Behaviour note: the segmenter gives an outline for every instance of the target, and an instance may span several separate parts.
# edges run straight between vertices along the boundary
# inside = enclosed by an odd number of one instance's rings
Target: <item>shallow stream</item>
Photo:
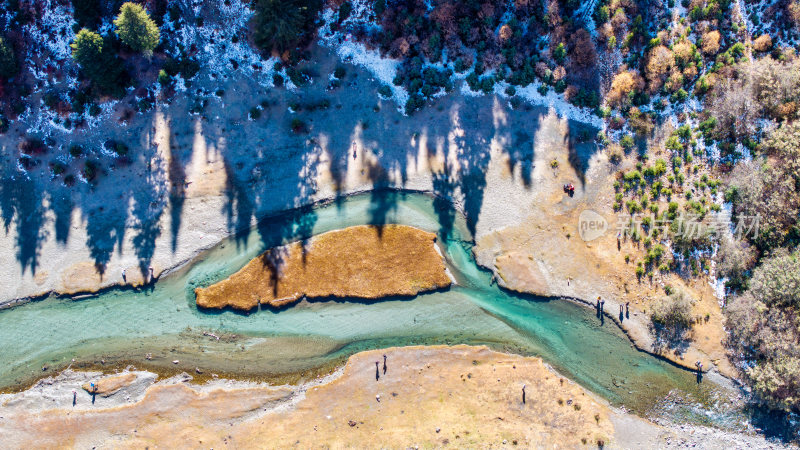
[[[315,370],[338,363],[351,354],[366,349],[417,344],[487,344],[496,349],[539,356],[564,375],[613,403],[642,414],[675,415],[701,423],[730,423],[730,408],[719,408],[729,394],[710,382],[697,383],[694,374],[633,348],[628,338],[608,319],[602,325],[593,310],[565,300],[551,300],[508,293],[492,283],[491,274],[479,268],[472,257],[471,240],[462,217],[430,197],[421,194],[388,192],[358,195],[296,213],[270,218],[247,232],[227,239],[182,269],[164,277],[148,290],[112,289],[88,299],[51,298],[0,311],[0,390],[22,386],[43,375],[43,365],[51,371],[73,363],[119,365],[125,363],[159,365],[181,370],[259,378],[295,374],[311,377]],[[250,315],[236,312],[197,310],[192,289],[226,278],[263,250],[286,241],[364,223],[400,223],[439,233],[439,242],[458,286],[408,299],[390,299],[374,302],[336,300],[300,303],[286,309],[253,311]],[[687,399],[683,408],[663,407],[669,392],[671,398]]]

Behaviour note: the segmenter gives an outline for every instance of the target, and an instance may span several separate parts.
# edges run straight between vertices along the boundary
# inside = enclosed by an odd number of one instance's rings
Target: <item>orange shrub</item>
[[[675,44],[672,49],[676,60],[680,65],[684,65],[691,61],[693,57],[694,51],[694,47],[689,41],[684,40],[680,42]]]
[[[715,54],[719,51],[721,35],[718,30],[714,30],[706,33],[702,36],[702,52],[707,55],[711,55]]]
[[[763,34],[757,38],[753,43],[753,47],[756,51],[761,52],[769,51],[772,47],[772,42],[771,37],[767,34]]]
[[[662,85],[664,78],[675,64],[675,57],[672,51],[663,45],[660,45],[653,48],[648,54],[648,59],[646,67],[646,74],[651,92],[657,91]]]
[[[644,82],[639,75],[631,71],[624,71],[617,74],[613,79],[610,90],[606,97],[609,104],[616,107],[626,105],[628,101],[628,93],[640,91],[644,88]]]

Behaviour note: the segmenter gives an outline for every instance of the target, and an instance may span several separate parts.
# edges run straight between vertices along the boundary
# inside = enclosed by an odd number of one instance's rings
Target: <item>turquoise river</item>
[[[302,211],[269,218],[254,228],[227,239],[145,290],[115,288],[82,300],[52,297],[0,311],[0,389],[20,389],[46,374],[71,365],[119,367],[130,364],[193,372],[198,368],[207,373],[265,379],[293,374],[301,379],[319,369],[341,363],[347,356],[365,349],[417,344],[486,344],[498,350],[540,356],[557,371],[611,402],[643,414],[680,414],[681,418],[703,423],[728,422],[730,418],[707,412],[731,393],[707,380],[698,384],[694,374],[633,348],[628,338],[608,319],[603,325],[591,309],[566,300],[537,298],[505,292],[494,284],[490,273],[479,268],[472,257],[471,242],[463,217],[428,196],[412,193],[387,192],[357,195]],[[230,311],[202,311],[195,306],[193,289],[225,278],[266,248],[291,240],[363,223],[400,223],[439,233],[448,266],[459,283],[452,288],[407,299],[395,298],[374,302],[356,300],[304,301],[289,308],[241,313]],[[678,413],[665,406],[667,397],[688,399]]]

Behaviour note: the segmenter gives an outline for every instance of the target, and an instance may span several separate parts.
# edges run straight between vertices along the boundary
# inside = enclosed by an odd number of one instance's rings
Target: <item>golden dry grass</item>
[[[247,311],[260,304],[278,307],[297,301],[302,298],[349,297],[372,299],[395,295],[412,296],[422,292],[446,287],[451,284],[442,258],[435,248],[436,235],[408,226],[396,225],[374,226],[362,225],[325,233],[306,240],[271,249],[258,256],[229,278],[208,287],[195,289],[197,306],[208,308],[222,308],[229,306]]]

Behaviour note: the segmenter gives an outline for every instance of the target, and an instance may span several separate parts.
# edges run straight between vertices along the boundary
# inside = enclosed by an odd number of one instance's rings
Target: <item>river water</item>
[[[388,192],[358,195],[296,213],[270,218],[251,230],[224,241],[187,266],[161,279],[149,290],[112,289],[89,299],[49,298],[0,311],[0,389],[18,388],[43,375],[42,366],[51,371],[73,364],[117,364],[159,365],[193,373],[198,366],[206,373],[261,378],[293,374],[310,377],[315,369],[339,363],[351,354],[366,349],[415,344],[487,344],[496,349],[539,356],[564,375],[613,403],[642,414],[667,414],[702,423],[729,423],[731,410],[720,406],[730,394],[712,383],[698,383],[694,374],[633,348],[626,336],[608,319],[603,325],[592,309],[564,300],[551,300],[509,293],[492,284],[491,274],[477,267],[471,253],[471,240],[462,216],[422,194]],[[285,241],[364,223],[400,223],[439,233],[439,243],[458,284],[450,289],[418,296],[370,302],[355,300],[305,301],[284,309],[249,312],[197,310],[192,289],[224,279],[262,251]],[[682,407],[675,407],[674,398],[680,398]],[[219,335],[219,340],[204,333]]]

